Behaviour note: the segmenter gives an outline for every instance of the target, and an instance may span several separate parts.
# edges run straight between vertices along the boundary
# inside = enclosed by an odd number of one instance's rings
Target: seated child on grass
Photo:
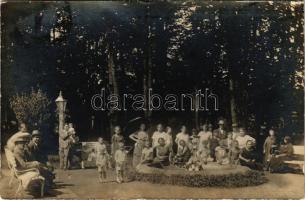
[[[184,139],[179,141],[179,145],[178,147],[176,156],[174,158],[174,164],[178,165],[179,166],[183,166],[189,159],[191,155],[191,153],[187,144]]]

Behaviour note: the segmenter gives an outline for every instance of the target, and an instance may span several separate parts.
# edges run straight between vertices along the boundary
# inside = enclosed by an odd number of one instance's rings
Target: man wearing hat
[[[31,159],[33,160],[40,161],[38,162],[46,164],[48,160],[47,157],[46,153],[42,150],[41,141],[41,133],[37,130],[33,130],[31,137],[31,139],[28,145],[28,152]]]
[[[214,130],[213,133],[219,140],[226,139],[227,135],[227,133],[224,129],[224,120],[219,120],[218,124],[219,126],[219,128]]]

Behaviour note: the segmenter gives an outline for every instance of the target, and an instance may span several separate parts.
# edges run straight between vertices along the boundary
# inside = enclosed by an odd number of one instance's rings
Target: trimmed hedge
[[[183,175],[179,174],[174,174],[168,175],[157,173],[142,173],[135,171],[129,172],[129,179],[136,181],[140,181],[153,183],[160,184],[165,184],[185,186],[198,187],[238,187],[253,186],[262,184],[267,182],[266,178],[262,172],[251,170],[244,173],[234,173],[219,175],[195,174],[189,174],[187,173]]]

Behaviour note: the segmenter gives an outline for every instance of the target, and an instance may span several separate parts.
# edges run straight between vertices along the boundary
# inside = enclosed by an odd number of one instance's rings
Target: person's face
[[[203,131],[207,131],[207,126],[205,125],[203,125],[202,128]]]
[[[186,133],[186,127],[184,126],[181,127],[181,132]]]
[[[157,131],[160,132],[161,132],[163,128],[161,124],[158,124],[157,127]]]
[[[64,127],[65,130],[68,130],[69,128],[70,127],[66,124]]]
[[[247,150],[248,149],[252,149],[253,145],[253,143],[251,142],[247,142],[246,145]]]
[[[164,146],[165,144],[165,140],[162,138],[161,137],[158,141],[158,143],[161,145],[159,146]]]
[[[171,133],[172,131],[171,127],[167,127],[167,133]]]
[[[144,131],[146,127],[145,124],[141,124],[140,126],[140,130],[143,131]]]
[[[25,124],[21,124],[20,127],[20,131],[23,132],[27,132],[27,128]]]
[[[192,135],[197,135],[196,131],[192,131]]]
[[[103,142],[103,138],[99,138],[98,141],[101,145]]]
[[[32,139],[34,143],[38,143],[36,144],[40,143],[41,139],[40,141],[40,137],[36,136],[34,137],[32,138],[34,139]]]
[[[115,127],[114,131],[116,135],[117,134],[120,134],[121,130],[120,127]]]
[[[286,139],[284,139],[284,143],[287,144],[290,142]]]
[[[219,128],[222,129],[224,128],[224,124],[219,124]]]
[[[233,138],[233,135],[232,134],[228,134],[228,138],[231,139]]]
[[[274,130],[269,130],[269,134],[270,136],[274,136],[275,134]]]
[[[239,133],[240,131],[240,136],[245,136],[245,130],[244,129],[240,129]]]
[[[185,146],[185,141],[184,140],[180,140],[179,145],[181,146]]]
[[[237,127],[233,127],[233,132],[237,132],[238,131]]]
[[[26,142],[20,142],[15,145],[20,149],[25,149]]]
[[[145,142],[145,147],[149,148],[150,147],[150,143],[149,142]]]
[[[238,141],[234,140],[232,144],[234,148],[235,147],[238,147],[239,146]]]

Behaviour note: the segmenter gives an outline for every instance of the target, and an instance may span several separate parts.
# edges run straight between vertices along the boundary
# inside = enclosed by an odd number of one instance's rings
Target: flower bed
[[[137,167],[136,171],[130,173],[130,177],[129,178],[135,181],[140,181],[161,184],[166,184],[186,186],[197,187],[209,187],[213,186],[224,187],[240,187],[258,185],[265,183],[267,180],[262,172],[251,170],[249,168],[241,166],[233,166],[219,165],[215,163],[209,163],[204,170],[195,172],[175,167],[170,167],[162,169],[150,167],[143,165]]]

